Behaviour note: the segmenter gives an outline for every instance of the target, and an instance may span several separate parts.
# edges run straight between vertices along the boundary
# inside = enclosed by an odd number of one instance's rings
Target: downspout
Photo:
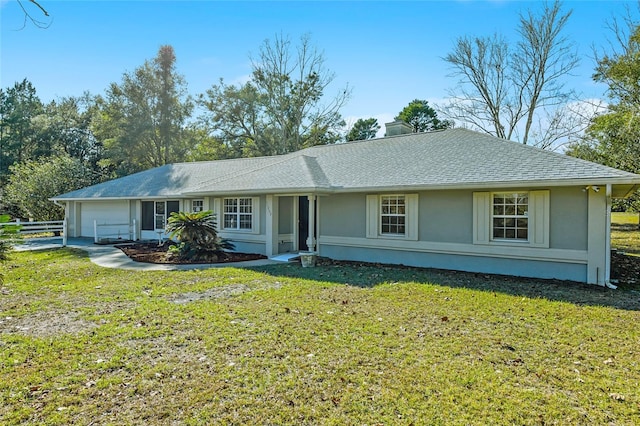
[[[54,199],[50,199],[54,204],[58,206],[63,208],[65,212],[65,216],[64,214],[65,220],[67,217],[67,213],[68,215],[67,209],[68,203],[66,202],[61,203],[57,201]]]
[[[610,281],[611,263],[611,208],[612,204],[611,200],[612,196],[612,185],[607,183],[606,188],[606,217],[605,240],[605,267],[604,284],[606,288],[617,289],[617,286],[613,285]]]
[[[66,202],[61,203],[57,201],[54,199],[50,199],[54,204],[64,209],[64,219],[66,220],[69,212],[67,211],[68,203]]]

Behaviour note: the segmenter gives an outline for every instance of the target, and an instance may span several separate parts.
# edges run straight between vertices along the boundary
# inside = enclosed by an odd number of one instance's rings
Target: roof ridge
[[[267,155],[263,156],[249,157],[243,157],[222,159],[212,160],[204,160],[188,161],[173,163],[169,163],[164,165],[175,165],[173,166],[183,165],[202,164],[209,163],[236,162],[250,160],[258,160],[275,159],[289,155],[290,153],[285,154]]]

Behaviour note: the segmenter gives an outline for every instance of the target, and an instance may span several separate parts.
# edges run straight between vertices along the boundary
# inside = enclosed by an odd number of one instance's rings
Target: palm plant
[[[176,251],[181,259],[201,260],[210,260],[217,259],[223,250],[232,250],[236,247],[227,239],[219,237],[216,228],[215,215],[210,211],[203,211],[194,213],[184,212],[176,212],[172,213],[168,220],[167,231],[172,239],[177,239],[180,243],[174,251]]]

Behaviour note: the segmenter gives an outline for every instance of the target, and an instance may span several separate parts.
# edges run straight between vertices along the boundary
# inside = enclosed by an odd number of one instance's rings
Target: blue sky
[[[151,1],[40,1],[53,18],[48,29],[39,29],[28,23],[22,30],[23,14],[16,1],[0,0],[1,25],[0,86],[5,88],[26,77],[34,84],[41,99],[46,102],[60,96],[79,95],[86,91],[101,95],[111,82],[119,82],[123,73],[134,69],[155,56],[160,45],[169,44],[176,50],[178,71],[186,77],[190,94],[202,93],[222,77],[229,83],[244,81],[251,72],[249,55],[257,53],[263,41],[281,33],[295,40],[307,32],[316,46],[325,53],[327,67],[337,75],[329,92],[338,91],[347,84],[353,88],[352,99],[341,112],[351,122],[360,117],[377,117],[381,123],[388,121],[414,98],[425,99],[435,103],[447,96],[447,89],[456,86],[442,57],[449,53],[457,37],[501,33],[510,40],[516,39],[517,12],[528,9],[540,10],[541,2],[513,1],[417,1],[410,2],[364,1],[289,2]],[[592,83],[591,77],[594,66],[592,46],[605,47],[611,35],[605,23],[614,16],[623,16],[626,5],[635,9],[634,1],[565,1],[564,8],[573,10],[566,35],[574,41],[583,62],[567,82],[586,98],[603,98],[605,87]],[[42,15],[24,0],[24,4],[37,18]]]

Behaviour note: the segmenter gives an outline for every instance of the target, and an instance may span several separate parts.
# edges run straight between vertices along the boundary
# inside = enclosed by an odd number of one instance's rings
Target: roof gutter
[[[193,197],[251,194],[284,194],[313,193],[319,195],[327,195],[337,193],[388,192],[409,191],[492,189],[499,188],[503,189],[516,188],[544,188],[552,186],[576,186],[631,185],[631,189],[619,198],[626,198],[640,188],[640,179],[620,178],[584,178],[584,179],[533,181],[503,181],[459,183],[428,185],[397,185],[373,187],[369,186],[353,187],[346,187],[337,186],[285,188],[247,189],[209,191],[203,190],[183,192],[169,195],[143,196],[130,195],[115,197],[51,198],[52,201],[69,201],[126,200],[130,199],[151,200]]]
[[[110,201],[129,200],[133,199],[140,200],[156,200],[163,199],[167,200],[179,198],[183,198],[187,196],[186,194],[158,195],[154,196],[141,196],[133,195],[129,194],[129,195],[117,197],[112,196],[110,197],[93,197],[71,198],[50,198],[49,200],[53,201],[54,203],[58,201],[62,202],[73,201]]]
[[[376,191],[381,192],[415,190],[448,190],[471,189],[519,188],[545,188],[553,186],[558,187],[592,186],[617,185],[633,185],[633,189],[624,194],[624,198],[632,194],[636,189],[640,188],[640,179],[629,180],[628,178],[587,178],[583,179],[537,181],[516,181],[473,182],[458,184],[414,185],[398,185],[374,187],[352,187],[348,188],[331,186],[330,193],[356,193]]]
[[[191,197],[198,196],[213,196],[236,195],[252,195],[259,194],[272,195],[279,194],[277,195],[286,194],[307,194],[312,193],[318,195],[325,195],[335,193],[341,191],[336,191],[332,188],[306,187],[308,188],[281,188],[258,190],[253,189],[216,191],[208,191],[186,192],[182,195]]]

